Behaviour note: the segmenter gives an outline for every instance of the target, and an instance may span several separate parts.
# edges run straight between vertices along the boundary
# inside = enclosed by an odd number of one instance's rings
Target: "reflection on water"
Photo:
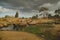
[[[20,25],[12,24],[14,25],[9,25],[6,27],[1,27],[0,30],[11,30],[9,31],[14,30],[20,30],[22,26],[23,27],[26,26],[24,27],[29,27],[29,25]]]

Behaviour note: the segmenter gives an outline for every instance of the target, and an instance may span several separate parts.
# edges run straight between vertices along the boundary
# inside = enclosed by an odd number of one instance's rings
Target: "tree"
[[[59,18],[60,16],[60,9],[56,10],[55,9],[55,13],[54,17]]]
[[[45,7],[41,7],[39,10],[39,12],[44,11],[50,10],[49,9]]]
[[[16,12],[15,17],[18,18],[19,17],[18,14],[19,16],[18,12]]]
[[[21,18],[24,19],[24,17]]]
[[[6,15],[5,14],[5,18],[10,18],[12,16]]]
[[[38,15],[36,15],[36,18],[38,18]]]
[[[48,12],[49,9],[45,7],[41,7],[39,11],[40,12],[41,12],[40,16],[43,15],[43,17],[48,17],[49,13]]]
[[[60,15],[60,9],[56,10],[55,9],[55,14],[58,15]]]
[[[40,16],[43,16],[44,18],[49,16],[49,12],[48,11],[45,11],[41,12]]]
[[[60,18],[60,16],[58,15],[54,15],[54,18]]]
[[[52,18],[52,15],[50,14],[48,14],[48,18]]]
[[[31,18],[34,19],[38,18],[38,15],[36,15]]]

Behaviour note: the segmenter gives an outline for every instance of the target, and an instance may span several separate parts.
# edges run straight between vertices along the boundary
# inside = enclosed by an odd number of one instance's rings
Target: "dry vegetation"
[[[56,21],[56,19],[48,19],[48,18],[45,18],[45,19],[31,19],[31,18],[0,18],[0,27],[6,26],[12,24],[26,25],[28,23],[28,24],[35,24],[35,25],[32,25],[27,28],[24,27],[23,29],[25,29],[23,30],[24,32],[19,32],[19,31],[0,31],[0,40],[60,40],[59,36],[60,37],[60,24],[56,24],[54,23],[55,21],[57,22],[60,22],[60,21]],[[53,24],[41,24],[41,23],[53,23]],[[26,32],[29,32],[29,33],[26,33]],[[37,23],[38,25],[36,25]],[[33,33],[32,35],[31,33]],[[42,37],[44,37],[42,38]],[[60,20],[60,19],[59,19]],[[35,34],[36,34],[36,35]],[[44,38],[44,39],[43,39]]]
[[[51,31],[53,35],[58,34],[60,35],[60,24],[57,24],[53,26],[56,26],[52,28],[51,27]]]
[[[26,18],[22,19],[24,18],[0,18],[0,27],[6,26],[10,24],[14,24],[25,25],[28,23],[31,24],[36,24],[49,22],[53,22],[55,20],[51,19],[36,19]]]

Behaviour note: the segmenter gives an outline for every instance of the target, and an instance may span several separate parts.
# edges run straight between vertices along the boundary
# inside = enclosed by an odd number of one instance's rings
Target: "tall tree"
[[[54,18],[60,18],[60,16],[58,15],[54,15]]]
[[[18,18],[19,16],[18,12],[16,12],[15,17]]]
[[[39,10],[39,12],[44,11],[50,10],[49,9],[45,7],[41,7]]]
[[[52,18],[52,15],[50,14],[48,14],[48,18]]]
[[[36,16],[32,16],[32,19],[37,19],[38,17],[38,15],[34,15]]]
[[[56,10],[55,11],[55,15],[54,16],[58,18],[60,18],[60,9]]]
[[[55,9],[55,14],[58,15],[60,15],[60,9],[56,10]]]
[[[36,15],[36,18],[38,18],[38,15]]]
[[[39,10],[39,12],[41,12],[40,16],[43,15],[43,17],[48,17],[48,14],[50,13],[47,12],[49,9],[45,7],[41,7]]]
[[[40,16],[47,17],[49,16],[49,12],[48,11],[44,11],[42,12],[41,12]]]

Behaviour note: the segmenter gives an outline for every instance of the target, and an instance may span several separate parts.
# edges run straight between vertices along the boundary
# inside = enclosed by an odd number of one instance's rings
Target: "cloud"
[[[18,7],[16,8],[20,7],[20,10],[21,9],[26,10],[30,9],[28,10],[38,10],[39,8],[37,7],[45,3],[55,3],[60,0],[0,0],[0,1],[8,3],[10,6],[12,5],[13,7],[7,7],[9,8],[13,8],[14,7],[14,8]],[[21,7],[25,7],[23,8],[25,9],[21,8]],[[5,3],[4,5],[6,5]]]
[[[50,11],[48,11],[52,14],[55,12],[53,11],[59,8],[60,8],[60,1],[59,3],[60,0],[0,0],[0,15],[1,13],[0,17],[1,16],[6,14],[13,15],[16,13],[17,9],[19,11],[23,11],[19,13],[22,15],[20,16],[25,16],[23,17],[28,16],[32,16],[36,14],[39,14],[38,10],[39,12],[39,7],[43,6],[49,8]],[[14,13],[14,14],[13,14],[13,13]]]
[[[14,16],[15,16],[17,10],[18,11],[20,15],[20,11],[18,10],[13,9],[5,8],[1,6],[0,7],[0,17],[5,17],[5,15]]]
[[[9,12],[16,12],[17,10],[5,8],[1,6],[0,7],[0,13],[4,12],[2,13]]]
[[[51,4],[53,3],[46,3],[42,5],[39,6],[39,9],[41,7],[45,7],[49,9],[51,11],[55,10],[60,9],[60,1],[56,3]]]

